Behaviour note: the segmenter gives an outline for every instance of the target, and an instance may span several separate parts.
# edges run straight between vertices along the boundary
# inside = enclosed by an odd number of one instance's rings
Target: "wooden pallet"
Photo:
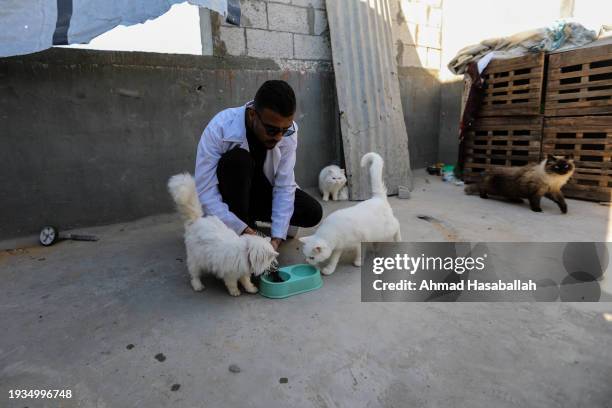
[[[612,44],[572,50],[549,55],[545,110],[545,116],[560,116],[606,114],[612,114]]]
[[[482,74],[484,85],[484,94],[482,106],[477,115],[481,117],[512,116],[520,115],[527,116],[540,114],[542,99],[545,53],[540,53],[509,59],[497,59],[492,60]]]
[[[571,197],[597,201],[611,201],[612,183],[612,116],[585,116],[581,117],[546,118],[544,123],[543,150],[544,158],[547,154],[562,155],[574,154],[576,168],[575,173],[563,190],[564,194]]]
[[[540,158],[542,131],[542,117],[497,117],[495,118],[479,118],[473,127],[467,131],[464,142],[465,150],[464,175],[464,181],[469,182],[479,181],[481,172],[496,166],[520,166],[530,163],[537,162]]]

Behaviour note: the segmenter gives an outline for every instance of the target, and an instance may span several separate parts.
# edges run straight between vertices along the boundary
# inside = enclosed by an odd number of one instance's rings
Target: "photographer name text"
[[[460,275],[466,272],[481,271],[485,270],[487,254],[479,257],[435,257],[422,255],[418,256],[412,256],[408,254],[398,254],[393,257],[374,257],[372,272],[379,276],[390,270],[397,271],[402,271],[412,276],[420,272],[434,271],[438,272],[443,271]],[[383,279],[375,279],[372,283],[373,289],[377,291],[499,291],[537,291],[537,284],[531,280],[524,281],[519,279],[515,279],[511,281],[483,281],[476,279],[467,279],[454,282],[442,282],[424,279],[404,279],[388,282]]]

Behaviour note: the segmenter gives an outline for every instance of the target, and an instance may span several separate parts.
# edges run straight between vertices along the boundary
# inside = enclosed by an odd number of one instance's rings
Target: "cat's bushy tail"
[[[363,168],[369,166],[370,174],[371,181],[372,193],[374,197],[380,197],[386,199],[387,195],[387,191],[383,179],[383,168],[384,162],[381,156],[374,152],[369,152],[364,155],[361,160],[361,167]]]
[[[195,221],[203,216],[203,213],[200,202],[197,195],[195,181],[193,177],[188,173],[182,173],[171,177],[168,182],[168,189],[176,204],[178,212],[186,223]]]

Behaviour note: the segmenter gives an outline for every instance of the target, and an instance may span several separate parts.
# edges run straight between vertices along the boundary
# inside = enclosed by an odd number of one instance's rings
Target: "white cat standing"
[[[353,263],[356,267],[361,265],[361,242],[390,241],[401,241],[400,224],[393,214],[392,209],[388,202],[386,189],[383,180],[383,160],[377,153],[371,152],[364,155],[361,160],[361,167],[369,166],[373,197],[351,207],[334,212],[325,219],[314,235],[300,238],[300,242],[304,243],[303,252],[307,262],[314,265],[321,264],[328,259],[328,263],[320,271],[325,275],[329,275],[334,272],[342,252],[346,250],[355,250],[355,256]]]
[[[319,189],[322,195],[323,201],[328,201],[331,195],[331,199],[335,201],[348,199],[348,193],[346,186],[347,178],[346,180],[345,170],[336,165],[329,165],[322,169],[319,175]]]
[[[230,295],[237,296],[241,294],[238,285],[238,281],[248,293],[255,293],[259,290],[251,282],[251,274],[259,275],[266,271],[275,262],[278,255],[270,243],[270,239],[246,234],[239,236],[219,219],[214,216],[203,217],[202,207],[197,196],[195,182],[189,173],[175,175],[169,179],[168,188],[185,223],[185,242],[187,257],[187,265],[191,278],[191,285],[196,292],[205,289],[200,279],[203,273],[211,273],[223,280]]]

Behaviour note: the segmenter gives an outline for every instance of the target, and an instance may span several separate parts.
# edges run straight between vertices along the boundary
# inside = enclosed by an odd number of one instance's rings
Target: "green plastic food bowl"
[[[260,280],[259,293],[263,296],[276,299],[283,298],[318,289],[323,286],[323,282],[320,273],[315,267],[307,264],[297,264],[280,268],[278,272],[281,282],[272,281],[270,275],[262,275]]]

